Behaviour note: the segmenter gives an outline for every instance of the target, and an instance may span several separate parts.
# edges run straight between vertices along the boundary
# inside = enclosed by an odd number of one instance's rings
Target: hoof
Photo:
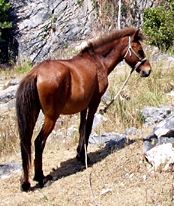
[[[22,183],[21,186],[21,191],[23,191],[28,192],[30,189],[30,183]]]
[[[84,165],[86,165],[85,161],[85,157],[83,157],[78,154],[76,155],[76,159],[82,163],[82,165],[86,166]],[[92,164],[92,162],[88,156],[87,157],[87,164],[90,165]]]
[[[46,185],[48,185],[46,184],[54,178],[50,175],[48,175],[42,179],[38,181],[40,188],[42,188]]]

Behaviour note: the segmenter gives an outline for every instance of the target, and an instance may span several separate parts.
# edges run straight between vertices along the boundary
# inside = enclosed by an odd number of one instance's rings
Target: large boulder
[[[12,8],[11,14],[14,26],[15,26],[15,37],[18,43],[18,58],[20,61],[28,59],[34,63],[45,59],[52,58],[56,55],[56,51],[60,48],[66,47],[73,42],[84,39],[91,31],[92,29],[93,16],[91,15],[93,10],[92,6],[92,2],[90,0],[86,0],[84,4],[79,5],[77,0],[70,0],[72,1],[64,0],[47,0],[43,1],[39,0],[38,1],[32,0],[28,1],[18,0],[10,0],[13,10]]]
[[[171,114],[167,116],[167,118],[162,121],[155,126],[151,134],[143,138],[143,152],[146,159],[153,167],[155,170],[162,171],[174,170],[174,166],[173,168],[174,162],[174,113],[171,113]]]

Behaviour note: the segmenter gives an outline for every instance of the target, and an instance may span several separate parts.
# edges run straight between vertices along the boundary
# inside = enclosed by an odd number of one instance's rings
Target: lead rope
[[[96,202],[92,188],[91,180],[90,175],[88,170],[87,155],[86,143],[84,142],[85,158],[85,164],[87,176],[88,182],[89,187],[92,199],[95,206],[101,206]],[[134,70],[133,68],[124,82],[122,86],[118,92],[111,101],[104,109],[99,111],[99,113],[103,115],[105,112],[106,114],[106,112],[109,107],[116,99],[125,86],[129,79],[131,75]]]
[[[99,203],[98,205],[95,199],[92,187],[90,175],[88,170],[87,155],[86,143],[84,143],[85,155],[85,163],[86,171],[88,182],[89,187],[91,196],[94,204],[96,206],[100,206]]]
[[[134,70],[133,68],[131,71],[124,82],[122,86],[118,92],[110,102],[108,105],[107,103],[107,106],[103,109],[101,109],[100,108],[99,113],[103,115],[105,112],[106,114],[107,109],[112,105],[110,104],[114,104],[113,103],[117,98],[118,96],[121,92],[125,86],[129,79],[131,75]]]
[[[132,48],[131,45],[130,37],[129,35],[128,44],[128,48],[125,55],[124,56],[124,60],[127,55],[129,51],[129,55],[131,56],[131,50],[135,55],[135,57],[136,55],[139,61],[131,71],[128,76],[124,82],[122,86],[118,92],[110,102],[103,110],[99,110],[99,113],[103,115],[111,105],[116,100],[118,96],[121,92],[127,83],[133,71],[139,67],[141,63],[142,64],[146,59],[146,58],[143,59],[139,57]],[[96,203],[96,202],[92,188],[92,187],[89,171],[88,171],[87,154],[86,143],[84,143],[85,155],[85,165],[87,173],[88,182],[90,191],[93,201],[94,205],[96,206],[100,206],[100,205]]]

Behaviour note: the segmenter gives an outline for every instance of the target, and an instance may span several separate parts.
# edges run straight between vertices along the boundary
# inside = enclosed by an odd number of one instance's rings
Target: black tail
[[[16,110],[18,126],[19,133],[20,139],[21,152],[24,176],[24,181],[29,179],[28,178],[29,169],[31,162],[31,140],[33,132],[34,127],[40,110],[40,107],[38,95],[36,83],[37,79],[36,76],[29,75],[24,78],[20,84],[16,94]]]

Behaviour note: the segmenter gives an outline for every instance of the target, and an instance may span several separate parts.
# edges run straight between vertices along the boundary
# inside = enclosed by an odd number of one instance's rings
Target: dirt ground
[[[94,206],[125,206],[170,206],[174,205],[174,174],[171,172],[156,172],[152,170],[151,166],[144,161],[142,153],[142,141],[138,140],[134,141],[130,144],[121,149],[108,150],[103,146],[89,145],[88,153],[93,163],[87,170],[76,160],[76,148],[77,144],[72,140],[62,141],[50,137],[45,149],[43,162],[45,175],[51,174],[54,178],[47,186],[41,189],[37,187],[36,182],[32,181],[33,173],[33,167],[30,174],[31,178],[32,191],[26,193],[20,191],[20,179],[21,171],[14,173],[9,176],[1,178],[0,181],[1,188],[0,193],[1,198],[0,203],[1,206],[7,206],[11,205],[16,206],[46,206],[50,205],[59,206]],[[10,158],[11,161],[21,162],[19,153]],[[89,181],[91,181],[91,187],[89,187]],[[93,193],[93,197],[91,194],[91,189]]]

